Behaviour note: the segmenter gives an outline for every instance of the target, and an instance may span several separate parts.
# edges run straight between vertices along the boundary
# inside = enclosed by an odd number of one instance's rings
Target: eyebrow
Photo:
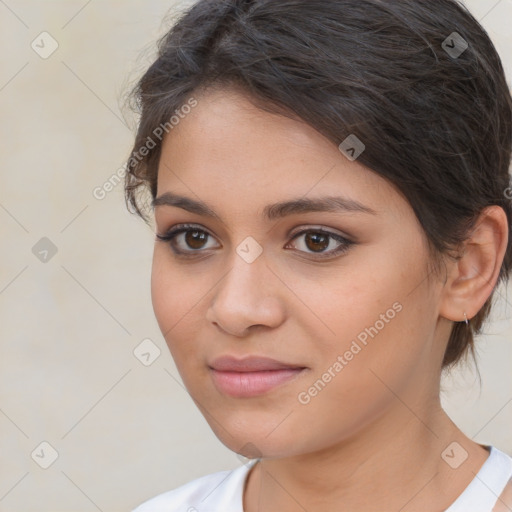
[[[290,215],[313,212],[335,212],[364,213],[377,215],[377,212],[371,208],[355,200],[343,197],[331,196],[326,196],[319,198],[298,198],[267,205],[263,210],[263,214],[266,219],[270,221]],[[221,220],[218,214],[207,204],[203,202],[169,192],[165,192],[157,198],[153,199],[151,204],[153,208],[163,205],[177,207],[199,215],[213,218]]]

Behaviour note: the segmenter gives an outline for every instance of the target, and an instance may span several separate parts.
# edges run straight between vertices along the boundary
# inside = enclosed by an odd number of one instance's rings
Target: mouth
[[[213,361],[209,367],[213,382],[217,389],[222,393],[233,397],[244,398],[258,396],[266,393],[289,382],[306,371],[307,367],[281,362],[273,359],[262,357],[250,357],[243,359],[238,359],[231,356],[223,356]]]

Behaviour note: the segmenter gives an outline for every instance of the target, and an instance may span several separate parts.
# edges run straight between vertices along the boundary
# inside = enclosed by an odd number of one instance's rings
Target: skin
[[[425,234],[408,202],[394,186],[356,161],[350,162],[335,145],[305,123],[259,110],[240,90],[228,89],[197,92],[198,105],[164,138],[159,166],[157,197],[168,191],[208,203],[222,220],[211,218],[163,204],[155,208],[155,232],[163,234],[178,223],[190,223],[212,235],[191,248],[182,234],[174,242],[180,250],[196,253],[189,260],[174,255],[169,242],[155,241],[151,288],[155,315],[186,388],[220,441],[236,453],[263,458],[250,472],[244,491],[244,511],[325,512],[335,510],[412,512],[445,510],[462,492],[488,457],[488,451],[464,435],[442,410],[439,399],[440,367],[453,322],[472,318],[482,306],[495,285],[507,243],[507,219],[501,207],[485,209],[459,260],[446,260],[446,271],[441,278],[428,273],[428,255]],[[293,380],[259,397],[235,398],[220,393],[213,384],[207,362],[223,354],[262,355],[309,368]],[[265,205],[298,197],[316,198],[327,195],[342,195],[375,209],[376,215],[360,212],[312,212],[295,214],[269,222],[261,215]],[[298,402],[298,393],[308,390],[347,349],[360,332],[372,325],[397,301],[402,309],[308,404]],[[322,259],[303,234],[293,240],[295,232],[321,227],[355,242],[343,254]],[[263,253],[250,265],[236,253],[237,246],[250,235],[262,246]],[[456,470],[441,458],[442,452],[456,441],[469,455]],[[330,238],[327,253],[341,244]]]

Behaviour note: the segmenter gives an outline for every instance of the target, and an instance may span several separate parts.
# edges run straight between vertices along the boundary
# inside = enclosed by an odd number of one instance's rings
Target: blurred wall
[[[149,289],[153,236],[150,228],[125,210],[122,183],[100,197],[92,192],[106,183],[125,162],[133,140],[135,119],[124,119],[120,106],[129,85],[142,73],[154,54],[156,38],[165,32],[175,13],[186,4],[171,1],[97,0],[66,1],[4,0],[0,2],[0,41],[3,47],[0,71],[0,149],[1,153],[0,222],[1,247],[0,282],[0,317],[1,339],[0,368],[0,510],[5,512],[126,511],[148,498],[206,473],[238,467],[242,462],[218,441],[184,389],[154,318]],[[481,390],[472,369],[460,370],[444,382],[443,403],[456,423],[471,437],[512,454],[511,290],[500,289],[500,298],[486,336],[478,341],[482,382]],[[471,0],[468,5],[493,38],[510,78],[512,70],[512,0]]]

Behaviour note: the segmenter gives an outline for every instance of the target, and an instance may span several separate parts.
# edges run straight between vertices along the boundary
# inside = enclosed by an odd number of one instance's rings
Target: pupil
[[[329,244],[327,235],[320,234],[316,233],[318,234],[306,234],[306,243],[309,249],[314,250],[312,251],[320,252],[326,248],[327,248]],[[319,244],[323,246],[321,247],[319,251],[318,248],[310,247],[309,242],[313,242],[313,244]]]

